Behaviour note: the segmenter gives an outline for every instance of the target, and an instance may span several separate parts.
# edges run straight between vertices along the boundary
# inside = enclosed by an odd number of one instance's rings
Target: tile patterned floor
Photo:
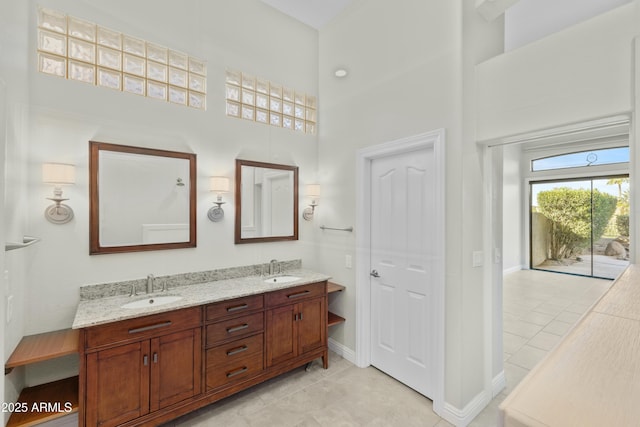
[[[310,373],[301,368],[257,386],[169,423],[164,427],[201,427],[210,426],[241,427],[354,426],[451,427],[449,423],[441,419],[433,412],[431,401],[372,367],[361,370],[336,354],[330,353],[330,369],[324,371],[318,362],[313,364]],[[524,270],[505,276],[503,289],[504,349],[504,364],[507,387],[471,422],[470,427],[491,427],[496,425],[498,406],[535,364],[542,359],[581,316],[611,285],[612,281],[536,271]]]
[[[513,389],[527,374],[561,339],[581,317],[600,297],[613,284],[611,280],[594,279],[564,274],[529,270],[522,270],[505,276],[503,286],[503,337],[504,367],[507,384],[505,389],[471,422],[470,427],[492,427],[496,426],[499,405]]]

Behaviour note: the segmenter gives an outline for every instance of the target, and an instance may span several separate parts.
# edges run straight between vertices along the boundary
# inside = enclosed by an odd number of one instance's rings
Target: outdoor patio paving
[[[593,277],[615,279],[629,264],[629,260],[621,260],[614,257],[602,255],[593,255]],[[568,265],[560,265],[549,262],[543,263],[535,267],[535,269],[581,275],[587,276],[591,276],[591,271],[592,255],[580,255],[581,260]]]

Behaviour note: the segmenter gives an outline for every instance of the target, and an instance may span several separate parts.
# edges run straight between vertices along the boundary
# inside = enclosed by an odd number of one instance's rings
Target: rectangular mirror
[[[235,244],[294,240],[298,240],[298,167],[236,159],[236,197]]]
[[[119,145],[90,141],[90,254],[98,254],[196,247],[196,154]]]

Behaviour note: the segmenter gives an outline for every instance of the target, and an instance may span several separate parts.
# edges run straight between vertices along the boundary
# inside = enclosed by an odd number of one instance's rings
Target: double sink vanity
[[[57,341],[49,356],[41,354],[37,359],[10,362],[17,366],[76,352],[80,355],[79,376],[52,383],[47,395],[36,397],[64,405],[70,400],[78,414],[78,426],[156,426],[320,358],[324,368],[328,367],[327,333],[330,317],[337,317],[327,311],[328,291],[342,290],[340,286],[328,282],[329,276],[303,269],[298,261],[282,262],[282,274],[264,276],[260,272],[268,264],[96,285],[83,286],[72,329],[23,338],[28,348],[31,337],[39,342],[39,350],[27,349],[27,353],[40,352],[42,343]],[[34,425],[13,415],[8,425]],[[60,393],[63,387],[68,389],[68,399]],[[66,410],[50,417],[65,415]],[[24,347],[22,341],[15,353]]]
[[[249,276],[181,286],[147,295],[113,297],[81,300],[73,326],[80,331],[79,420],[81,426],[156,425],[187,413],[319,358],[327,369],[327,276],[306,270],[297,269],[275,277]]]

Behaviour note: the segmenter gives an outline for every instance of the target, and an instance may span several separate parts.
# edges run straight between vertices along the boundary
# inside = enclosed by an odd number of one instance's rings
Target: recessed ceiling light
[[[342,68],[337,68],[334,73],[336,77],[341,78],[346,77],[348,73],[348,72],[346,69]]]

